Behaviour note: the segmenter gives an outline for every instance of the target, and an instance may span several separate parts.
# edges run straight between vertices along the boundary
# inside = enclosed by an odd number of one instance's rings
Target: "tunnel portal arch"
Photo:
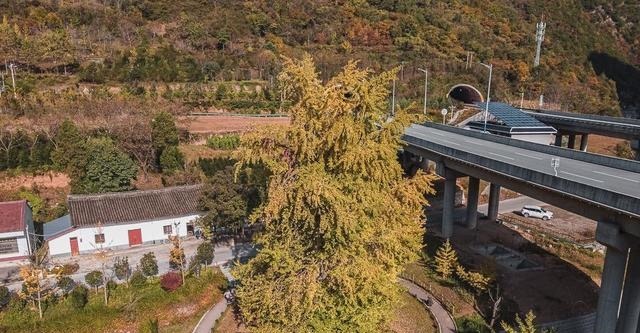
[[[452,87],[447,94],[448,97],[456,101],[462,102],[466,104],[471,104],[484,101],[484,98],[478,89],[468,84],[457,84]]]

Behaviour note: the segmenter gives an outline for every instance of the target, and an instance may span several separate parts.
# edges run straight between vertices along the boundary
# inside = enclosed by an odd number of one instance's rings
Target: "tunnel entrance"
[[[448,93],[447,96],[453,100],[467,104],[471,104],[484,101],[483,97],[479,90],[472,86],[467,84],[459,84],[452,87]]]

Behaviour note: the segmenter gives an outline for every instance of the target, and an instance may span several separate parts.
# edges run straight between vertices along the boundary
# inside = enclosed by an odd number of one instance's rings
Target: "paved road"
[[[425,290],[419,286],[410,281],[402,279],[399,279],[399,283],[406,288],[410,294],[419,299],[426,302],[427,299],[431,299],[433,303],[428,309],[433,315],[439,327],[439,332],[444,333],[453,333],[457,332],[455,324],[450,314],[447,312],[439,301]]]
[[[192,333],[211,333],[212,329],[215,325],[216,321],[220,318],[225,311],[227,307],[227,302],[225,298],[223,298],[217,303],[208,311],[204,314],[194,329]],[[221,264],[220,268],[222,272],[229,281],[234,281],[235,279],[230,272],[230,266],[227,264]]]
[[[515,211],[520,211],[523,206],[527,205],[544,206],[548,204],[538,200],[525,196],[520,196],[515,198],[503,200],[499,202],[499,213],[509,213]],[[483,214],[487,215],[488,206],[487,204],[483,204],[478,206],[478,211]],[[466,211],[466,208],[463,209]]]
[[[124,250],[112,251],[105,261],[107,265],[111,265],[116,257],[128,257],[130,266],[133,268],[139,263],[141,257],[148,252],[153,252],[157,259],[159,270],[159,274],[164,274],[170,270],[169,263],[169,252],[172,246],[171,244],[154,245],[142,246]],[[251,255],[255,250],[252,244],[238,244],[218,243],[215,248],[214,257],[214,264],[225,263],[236,258],[245,257]],[[84,276],[89,272],[93,270],[100,270],[101,263],[92,254],[86,254],[73,257],[54,258],[53,262],[57,264],[64,264],[77,263],[79,266],[79,271],[69,276],[76,281],[84,283]],[[2,276],[4,284],[11,290],[18,290],[22,283],[17,275],[18,267],[14,264],[5,264],[0,269],[5,273]],[[187,260],[191,259],[196,252],[197,246],[202,243],[202,240],[191,239],[183,242],[184,249]],[[108,273],[112,272],[107,268]]]
[[[405,131],[405,135],[428,141],[440,145],[480,156],[484,156],[490,159],[549,175],[554,175],[554,171],[550,161],[557,156],[489,141],[426,126],[413,125]],[[558,177],[564,179],[606,190],[615,193],[622,194],[640,199],[640,174],[634,172],[622,170],[591,163],[565,158],[560,158],[560,165],[558,169]]]

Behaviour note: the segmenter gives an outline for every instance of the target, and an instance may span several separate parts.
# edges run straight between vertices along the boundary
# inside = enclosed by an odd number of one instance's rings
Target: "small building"
[[[494,102],[489,103],[486,127],[486,131],[498,135],[510,137],[516,139],[547,145],[551,144],[557,132],[556,129],[543,123],[519,109],[505,103]],[[485,101],[474,104],[479,113],[469,119],[465,124],[466,128],[479,131],[485,131],[484,112],[486,105]]]
[[[0,202],[0,261],[20,260],[28,258],[31,254],[35,246],[35,231],[32,216],[32,211],[26,200],[19,200],[21,201]]]
[[[170,235],[186,236],[193,231],[194,220],[199,217],[198,204],[202,189],[202,185],[191,185],[152,190],[86,195],[69,195],[68,200],[69,215],[45,224],[44,232],[51,256],[74,255],[93,252],[98,249],[120,249],[138,246],[144,244],[165,243]]]

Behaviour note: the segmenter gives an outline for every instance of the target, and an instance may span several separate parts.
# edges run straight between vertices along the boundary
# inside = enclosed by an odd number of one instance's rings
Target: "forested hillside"
[[[519,101],[521,91],[531,100],[544,93],[546,100],[580,112],[615,114],[619,112],[615,84],[603,69],[594,68],[590,54],[599,52],[631,65],[640,61],[640,10],[637,1],[572,0],[564,1],[545,1],[333,0],[249,0],[5,0],[0,3],[0,11],[4,17],[0,30],[0,61],[17,64],[17,100],[10,94],[3,94],[4,106],[16,111],[36,109],[45,102],[35,97],[47,90],[68,94],[129,95],[205,108],[215,107],[253,112],[279,109],[275,78],[281,62],[280,55],[297,56],[307,51],[313,55],[326,78],[333,74],[349,59],[360,59],[363,65],[378,70],[404,65],[399,77],[401,103],[420,100],[422,75],[416,68],[426,66],[432,71],[430,84],[433,108],[446,104],[444,96],[452,83],[469,82],[484,86],[487,74],[482,66],[465,69],[466,52],[472,52],[475,60],[494,63],[496,70],[494,85],[497,99]],[[532,66],[535,46],[535,24],[543,15],[547,24],[541,66],[534,70]],[[221,86],[210,82],[254,80],[252,84]],[[11,90],[8,70],[4,79]],[[45,100],[59,97],[47,94]]]

